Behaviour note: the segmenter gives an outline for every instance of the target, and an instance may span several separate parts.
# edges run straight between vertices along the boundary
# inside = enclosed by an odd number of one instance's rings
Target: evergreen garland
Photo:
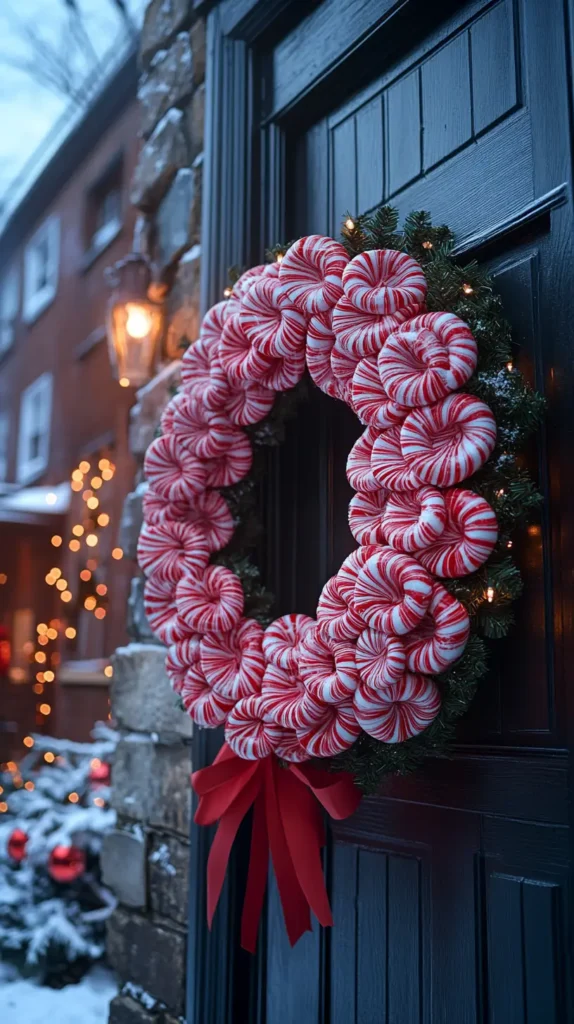
[[[400,744],[383,744],[363,732],[351,749],[329,760],[331,768],[352,773],[364,792],[374,792],[385,774],[413,772],[427,756],[448,757],[457,719],[466,712],[482,677],[488,670],[488,641],[506,636],[513,623],[512,603],[522,594],[522,576],[511,555],[512,533],[539,508],[541,497],[527,471],[520,464],[519,455],[527,438],[538,426],[545,406],[542,396],[533,391],[513,363],[512,331],[488,275],[475,261],[461,266],[453,256],[454,236],[447,226],[433,226],[428,212],[412,212],[406,219],[401,233],[398,228],[398,212],[386,205],[370,216],[345,216],[341,239],[350,257],[369,249],[385,248],[403,251],[422,264],[428,285],[427,310],[452,312],[469,325],[478,345],[478,362],[475,374],[463,390],[484,400],[492,410],[497,424],[497,444],[490,458],[478,473],[463,482],[465,487],[483,496],[495,511],[499,526],[499,540],[487,562],[475,573],[458,579],[442,580],[444,586],[464,604],[471,618],[471,636],[462,657],[446,672],[436,678],[443,699],[440,713],[424,732]],[[266,625],[272,620],[273,595],[263,587],[252,553],[260,534],[257,512],[257,491],[264,467],[263,449],[281,443],[287,422],[307,393],[309,382],[305,379],[295,389],[279,396],[268,418],[247,429],[254,449],[254,466],[249,476],[233,487],[221,489],[238,525],[230,545],[217,555],[215,561],[230,568],[240,578],[245,594],[245,614]],[[275,245],[267,254],[269,260],[280,259],[289,246]]]

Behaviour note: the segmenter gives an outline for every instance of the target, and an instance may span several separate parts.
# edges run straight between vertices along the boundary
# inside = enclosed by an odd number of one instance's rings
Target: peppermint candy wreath
[[[149,447],[144,464],[148,483],[138,557],[146,577],[146,613],[156,634],[168,647],[167,672],[184,708],[199,727],[225,726],[225,744],[218,762],[193,778],[200,800],[198,821],[229,823],[240,797],[251,807],[266,792],[266,836],[274,861],[291,941],[306,928],[305,912],[290,923],[289,904],[297,899],[281,875],[281,860],[269,810],[269,792],[288,803],[290,784],[309,789],[335,817],[350,813],[358,800],[348,778],[316,772],[311,759],[329,759],[329,767],[350,771],[362,790],[373,789],[385,772],[410,770],[426,755],[444,750],[456,718],[466,709],[485,666],[485,637],[504,635],[510,623],[509,604],[520,592],[520,575],[510,556],[510,529],[535,506],[539,498],[515,455],[540,414],[540,401],[512,363],[509,330],[488,280],[476,265],[460,268],[452,257],[453,238],[446,228],[433,228],[426,214],[411,214],[399,236],[395,211],[384,207],[370,219],[346,220],[342,242],[315,234],[298,240],[269,263],[245,271],[227,299],[206,312],[198,340],[183,355],[181,387],[163,413],[160,435]],[[255,452],[280,432],[291,390],[295,395],[307,370],[316,387],[352,408],[365,429],[347,457],[347,479],[355,492],[349,507],[349,526],[358,545],[322,589],[314,619],[295,612],[269,621],[267,597],[248,554]],[[330,923],[328,908],[298,874],[295,851],[290,851],[306,907],[311,905],[322,923]],[[223,879],[220,863],[211,880],[211,915]],[[251,949],[257,926],[246,922],[243,941]],[[285,811],[282,838],[291,850]]]

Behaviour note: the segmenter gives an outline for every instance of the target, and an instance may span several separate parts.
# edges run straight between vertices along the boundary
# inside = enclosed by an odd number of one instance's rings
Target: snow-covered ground
[[[31,981],[20,978],[4,965],[0,964],[0,1022],[19,1022],[26,1024],[107,1024],[109,1003],[117,993],[118,987],[114,975],[107,969],[99,966],[95,967],[76,985],[70,985],[58,990],[40,986]]]

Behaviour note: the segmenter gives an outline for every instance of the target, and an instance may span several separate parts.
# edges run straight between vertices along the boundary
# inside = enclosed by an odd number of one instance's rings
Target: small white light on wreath
[[[350,217],[346,219],[345,223],[345,227],[349,230],[351,231],[355,228],[355,224],[353,220]]]
[[[486,591],[487,599],[488,603],[493,603],[495,595],[495,590],[491,586],[487,588],[487,593]]]
[[[232,293],[232,287],[228,286],[224,288],[223,293],[224,298],[227,299],[231,297]]]
[[[463,283],[462,288],[463,292],[467,295],[473,294],[474,289],[473,288],[469,283]]]
[[[507,370],[510,372],[513,370],[513,365],[512,361],[508,361],[506,365]]]
[[[422,246],[425,250],[429,250],[433,248],[433,244],[430,240],[426,240],[422,242]]]

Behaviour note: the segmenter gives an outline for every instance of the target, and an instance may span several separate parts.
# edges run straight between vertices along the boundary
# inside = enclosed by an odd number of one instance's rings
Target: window
[[[21,483],[27,483],[41,474],[48,464],[52,397],[52,374],[44,373],[23,392],[21,397],[18,448],[17,480]]]
[[[91,246],[95,249],[100,250],[116,236],[121,227],[121,191],[119,187],[110,187],[101,197],[95,211],[96,217],[96,224]]]
[[[0,413],[0,483],[6,481],[8,473],[8,453],[9,431],[10,420],[8,412]]]
[[[0,357],[10,348],[14,339],[15,327],[19,306],[19,288],[20,280],[17,266],[11,266],[4,274],[0,280]]]
[[[122,163],[121,156],[116,156],[105,172],[91,188],[88,195],[86,215],[87,260],[88,264],[116,238],[122,227]]]
[[[59,263],[60,233],[60,221],[56,215],[51,215],[41,226],[26,246],[24,260],[24,305],[23,314],[26,321],[33,322],[53,300],[57,291]]]

